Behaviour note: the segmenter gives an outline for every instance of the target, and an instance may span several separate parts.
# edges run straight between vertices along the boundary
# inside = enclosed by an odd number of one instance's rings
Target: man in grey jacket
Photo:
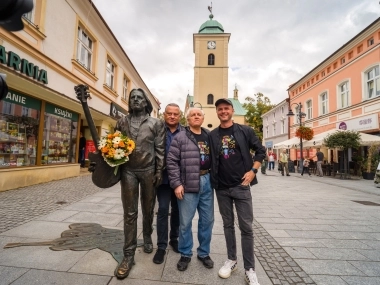
[[[199,214],[198,227],[198,236],[199,246],[197,249],[197,258],[202,261],[203,265],[207,268],[213,268],[213,262],[209,256],[212,231],[214,220],[214,196],[213,189],[211,188],[209,172],[211,160],[208,135],[209,131],[201,127],[204,120],[204,115],[202,110],[198,108],[190,108],[186,116],[189,125],[186,129],[175,136],[170,147],[166,160],[170,186],[174,189],[178,202],[180,220],[178,249],[182,256],[177,264],[178,270],[183,271],[187,269],[188,265],[191,260],[193,243],[192,228],[192,221],[197,209]]]

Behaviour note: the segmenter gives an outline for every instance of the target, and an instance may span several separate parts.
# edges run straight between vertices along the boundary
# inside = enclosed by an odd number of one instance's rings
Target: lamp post
[[[195,102],[190,102],[190,103],[189,107],[192,108],[197,106],[194,106],[198,104],[200,107],[198,108],[202,109],[202,105],[198,102],[193,103]]]
[[[306,115],[306,114],[302,112],[302,104],[300,103],[292,103],[290,106],[287,116],[292,116],[296,115],[292,112],[291,106],[296,105],[297,111],[298,111],[297,114],[296,114],[299,119],[299,125],[302,126],[302,117],[303,119]],[[302,173],[303,163],[303,145],[302,136],[300,136],[300,162],[299,169]]]

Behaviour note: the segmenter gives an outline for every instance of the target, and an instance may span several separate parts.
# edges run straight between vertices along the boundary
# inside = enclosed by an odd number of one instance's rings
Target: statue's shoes
[[[126,278],[129,274],[133,265],[135,264],[134,260],[134,256],[125,256],[122,261],[116,268],[114,273],[115,275],[118,279],[122,279]]]

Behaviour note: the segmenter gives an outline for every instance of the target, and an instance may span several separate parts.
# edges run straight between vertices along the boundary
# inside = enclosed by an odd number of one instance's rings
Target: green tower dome
[[[214,20],[213,21],[213,16],[214,15],[210,14],[209,18],[211,18],[202,24],[199,30],[199,33],[211,34],[220,33],[224,33],[224,31],[223,27],[218,21]]]

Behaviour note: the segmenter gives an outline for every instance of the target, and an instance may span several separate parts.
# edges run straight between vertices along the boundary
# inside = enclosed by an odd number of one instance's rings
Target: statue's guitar
[[[93,139],[96,146],[96,152],[91,152],[87,155],[91,163],[95,163],[95,169],[92,175],[92,180],[94,184],[98,187],[103,188],[108,188],[114,185],[119,182],[120,178],[120,169],[115,176],[114,172],[115,168],[110,166],[105,162],[103,157],[101,153],[97,148],[99,141],[99,137],[93,120],[87,103],[87,99],[90,95],[88,89],[90,88],[86,85],[81,84],[74,87],[75,92],[77,96],[77,99],[81,102],[88,125],[90,129],[91,135]]]

